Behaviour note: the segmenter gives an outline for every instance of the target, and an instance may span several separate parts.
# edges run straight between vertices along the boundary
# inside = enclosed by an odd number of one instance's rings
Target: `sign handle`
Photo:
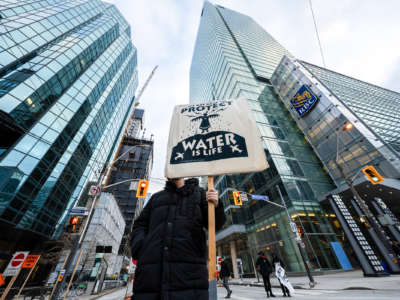
[[[208,265],[209,277],[209,281],[215,280],[216,278],[216,252],[215,229],[215,204],[209,201],[208,204]],[[214,189],[214,177],[212,176],[208,176],[208,190]]]
[[[19,274],[20,270],[19,270],[17,274],[13,276],[4,292],[3,293],[0,299],[3,300],[5,300],[7,295],[9,292],[14,283],[17,278]]]
[[[54,284],[53,288],[48,299],[52,299],[53,293],[54,293],[56,288],[58,284],[59,271],[58,270],[56,280]],[[70,251],[69,249],[66,255],[66,257],[62,265],[60,270],[63,270],[66,263],[71,253],[71,249]]]
[[[30,271],[25,280],[18,293],[15,297],[16,300],[18,299],[22,291],[30,277],[40,258],[40,254],[34,265],[30,270]]]
[[[81,249],[76,263],[72,274],[69,282],[66,289],[65,293],[63,297],[63,300],[65,300],[67,296],[72,282],[74,278],[75,273],[79,263],[82,255],[83,253],[83,249]]]

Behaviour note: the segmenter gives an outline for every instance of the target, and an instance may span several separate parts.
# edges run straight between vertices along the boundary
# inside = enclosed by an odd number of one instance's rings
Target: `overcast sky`
[[[174,105],[189,103],[189,71],[202,8],[203,0],[117,0],[109,2],[114,2],[131,25],[133,42],[138,50],[139,87],[141,87],[155,65],[159,65],[158,70],[140,100],[140,107],[145,109],[145,125],[147,138],[153,133],[155,139],[153,177],[163,178],[167,141],[172,110]],[[399,36],[400,22],[400,0],[312,0],[313,6],[327,68],[383,87],[399,91],[400,67],[400,40]],[[308,0],[216,0],[211,2],[248,15],[257,22],[297,58],[322,66],[322,62]],[[162,187],[153,182],[149,190],[156,191]]]

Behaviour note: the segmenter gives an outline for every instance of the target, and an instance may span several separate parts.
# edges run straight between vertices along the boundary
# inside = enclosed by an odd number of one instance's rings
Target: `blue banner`
[[[314,94],[306,85],[302,85],[300,88],[291,100],[292,105],[296,110],[300,117],[302,117],[310,111],[314,106],[318,100],[318,99]]]
[[[269,201],[269,197],[265,195],[251,195],[251,196],[253,200],[258,200]]]

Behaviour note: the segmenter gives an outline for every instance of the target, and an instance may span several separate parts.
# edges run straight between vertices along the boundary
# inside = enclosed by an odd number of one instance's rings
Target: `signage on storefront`
[[[290,101],[292,105],[295,109],[299,115],[301,117],[302,117],[310,111],[315,105],[318,100],[318,99],[314,93],[306,85],[302,85],[300,88]]]

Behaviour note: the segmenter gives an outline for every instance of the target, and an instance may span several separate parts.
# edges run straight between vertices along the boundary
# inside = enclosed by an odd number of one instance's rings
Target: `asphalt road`
[[[296,289],[296,294],[291,298],[312,299],[322,299],[327,300],[331,299],[344,300],[390,300],[399,299],[399,291],[393,290],[389,291],[365,290],[345,290],[347,291],[339,290],[334,291],[328,290],[308,290]],[[267,299],[265,289],[257,287],[235,286],[231,286],[233,291],[231,299],[236,300],[252,300]],[[123,300],[125,295],[125,289],[122,289],[98,299],[102,300]],[[224,288],[218,287],[218,300],[225,299],[226,292]],[[283,297],[280,289],[274,288],[272,292],[276,295],[276,299],[288,299]]]

